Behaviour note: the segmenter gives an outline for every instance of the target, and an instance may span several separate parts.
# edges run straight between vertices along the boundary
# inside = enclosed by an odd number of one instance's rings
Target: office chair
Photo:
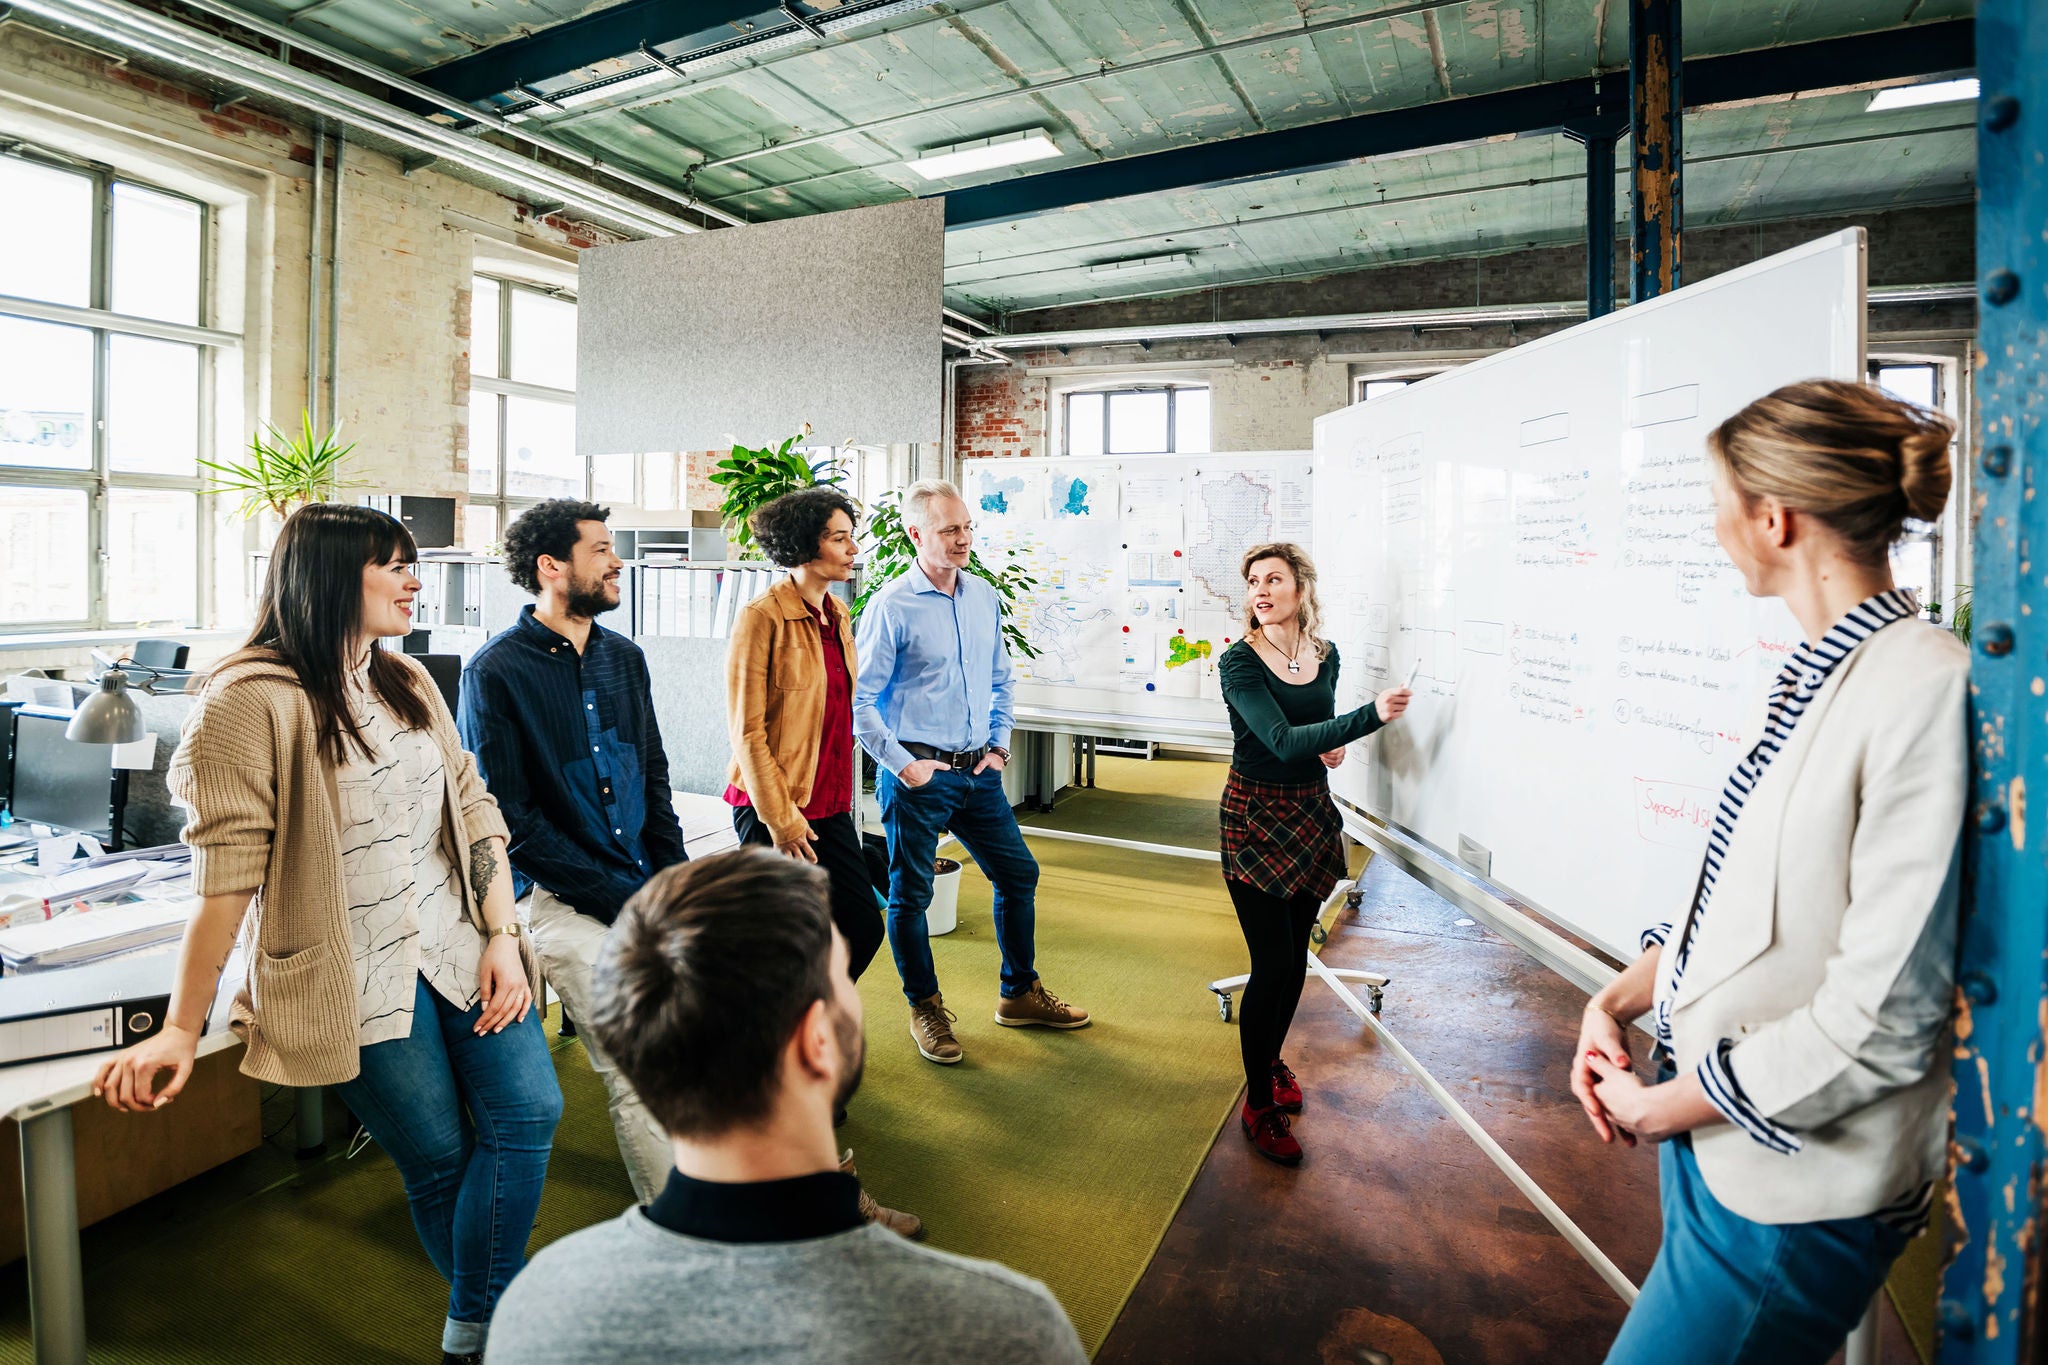
[[[413,656],[416,662],[424,666],[440,691],[450,711],[454,712],[457,708],[460,678],[463,662],[462,656],[455,654],[421,654]]]
[[[190,650],[189,645],[175,640],[157,638],[137,640],[130,657],[133,662],[146,668],[183,670],[186,666]]]

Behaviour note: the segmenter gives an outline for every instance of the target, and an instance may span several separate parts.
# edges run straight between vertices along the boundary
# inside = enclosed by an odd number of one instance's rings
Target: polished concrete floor
[[[1308,1158],[1293,1171],[1256,1158],[1233,1119],[1225,1125],[1156,1256],[1096,1359],[1101,1362],[1357,1362],[1361,1365],[1489,1365],[1600,1362],[1625,1314],[1621,1300],[1326,988],[1311,977],[1286,1051],[1305,1088],[1307,1109],[1295,1127]],[[1659,1245],[1655,1150],[1605,1147],[1592,1135],[1566,1085],[1584,995],[1382,859],[1365,871],[1363,905],[1333,932],[1323,960],[1388,974],[1383,1022],[1633,1282],[1642,1281]],[[1903,1365],[1918,1360],[1887,1304],[1883,1361]],[[1648,1044],[1637,1034],[1631,1055],[1646,1057]]]

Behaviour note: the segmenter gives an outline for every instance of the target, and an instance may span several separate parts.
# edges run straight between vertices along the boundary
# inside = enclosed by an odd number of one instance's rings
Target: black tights
[[[1306,956],[1312,928],[1320,911],[1320,900],[1309,895],[1283,899],[1236,880],[1225,878],[1250,954],[1251,968],[1238,1011],[1240,1041],[1249,1102],[1257,1108],[1273,1104],[1271,1065],[1279,1057],[1307,976]]]
[[[847,944],[850,976],[857,982],[884,942],[885,933],[880,901],[870,876],[857,829],[849,812],[808,821],[813,831],[813,851],[830,881],[830,912]],[[774,847],[773,836],[751,806],[733,807],[734,828],[743,843]]]

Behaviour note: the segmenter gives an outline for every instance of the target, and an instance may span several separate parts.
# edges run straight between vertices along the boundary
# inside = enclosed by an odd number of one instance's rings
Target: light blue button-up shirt
[[[989,745],[1007,747],[1013,724],[1014,679],[1001,628],[1001,598],[994,588],[981,577],[961,570],[954,595],[943,593],[916,564],[876,594],[861,614],[857,632],[858,674],[854,698],[854,729],[863,748],[890,772],[899,772],[916,758],[902,746],[910,740],[953,752]]]

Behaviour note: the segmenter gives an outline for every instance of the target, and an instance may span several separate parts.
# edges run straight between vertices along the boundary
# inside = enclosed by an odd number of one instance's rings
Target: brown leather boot
[[[934,995],[911,1006],[910,1031],[920,1054],[928,1060],[943,1065],[952,1065],[962,1060],[964,1052],[954,1035],[950,1024],[958,1017],[945,1008],[941,994]]]
[[[1035,981],[1022,996],[1000,998],[994,1017],[997,1024],[1009,1027],[1043,1027],[1065,1030],[1084,1028],[1091,1022],[1087,1011],[1068,1004],[1050,993],[1040,981]]]
[[[909,1240],[920,1240],[924,1232],[921,1219],[912,1214],[890,1209],[879,1204],[863,1187],[859,1197],[860,1212],[868,1222],[877,1224]],[[848,1148],[842,1156],[839,1168],[842,1173],[858,1178],[852,1150]]]

